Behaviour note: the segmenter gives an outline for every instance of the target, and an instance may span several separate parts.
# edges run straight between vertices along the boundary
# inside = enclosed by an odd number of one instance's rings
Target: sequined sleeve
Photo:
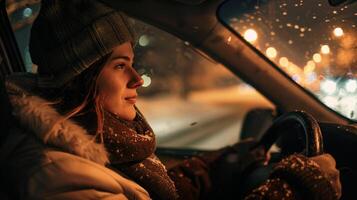
[[[285,181],[279,178],[273,178],[268,180],[262,185],[256,189],[244,199],[247,200],[261,200],[265,199],[274,200],[279,200],[283,199],[288,200],[296,200],[301,199],[303,198],[299,197],[297,192],[295,192],[293,188]]]
[[[310,199],[337,200],[338,196],[328,178],[325,176],[316,163],[301,155],[295,154],[284,159],[278,163],[269,179],[262,185],[250,193],[244,200],[256,200],[263,199],[276,200],[280,199],[291,200]]]

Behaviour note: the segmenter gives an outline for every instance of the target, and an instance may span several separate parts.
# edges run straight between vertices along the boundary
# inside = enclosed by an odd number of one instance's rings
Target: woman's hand
[[[322,154],[322,155],[311,157],[310,159],[317,163],[322,171],[326,174],[325,175],[331,183],[337,193],[339,198],[340,198],[342,193],[342,189],[339,174],[339,170],[336,169],[336,163],[334,158],[329,154]]]

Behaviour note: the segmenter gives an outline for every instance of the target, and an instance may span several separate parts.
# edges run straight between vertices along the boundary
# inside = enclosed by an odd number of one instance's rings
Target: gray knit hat
[[[114,47],[123,43],[130,41],[134,43],[135,39],[134,33],[126,17],[123,13],[113,9],[98,1],[94,0],[42,0],[41,9],[37,18],[33,25],[31,32],[30,45],[30,52],[33,63],[37,64],[39,77],[38,82],[38,87],[51,87],[53,88],[60,87],[82,72],[101,58],[111,52]]]

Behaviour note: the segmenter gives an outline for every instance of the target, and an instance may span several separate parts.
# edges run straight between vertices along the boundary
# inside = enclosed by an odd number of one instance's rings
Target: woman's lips
[[[137,100],[137,96],[133,96],[131,97],[126,97],[125,100],[131,104],[135,104]]]

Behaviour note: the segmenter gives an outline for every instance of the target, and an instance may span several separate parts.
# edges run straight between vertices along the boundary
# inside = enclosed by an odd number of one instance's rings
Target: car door
[[[0,128],[1,132],[0,139],[0,143],[6,135],[7,130],[11,124],[11,106],[8,99],[5,89],[4,82],[5,76],[10,74],[14,72],[21,72],[25,71],[24,67],[19,50],[18,49],[16,41],[9,21],[8,16],[6,9],[6,1],[2,0],[0,2],[0,64],[0,116],[2,120],[0,120]]]

